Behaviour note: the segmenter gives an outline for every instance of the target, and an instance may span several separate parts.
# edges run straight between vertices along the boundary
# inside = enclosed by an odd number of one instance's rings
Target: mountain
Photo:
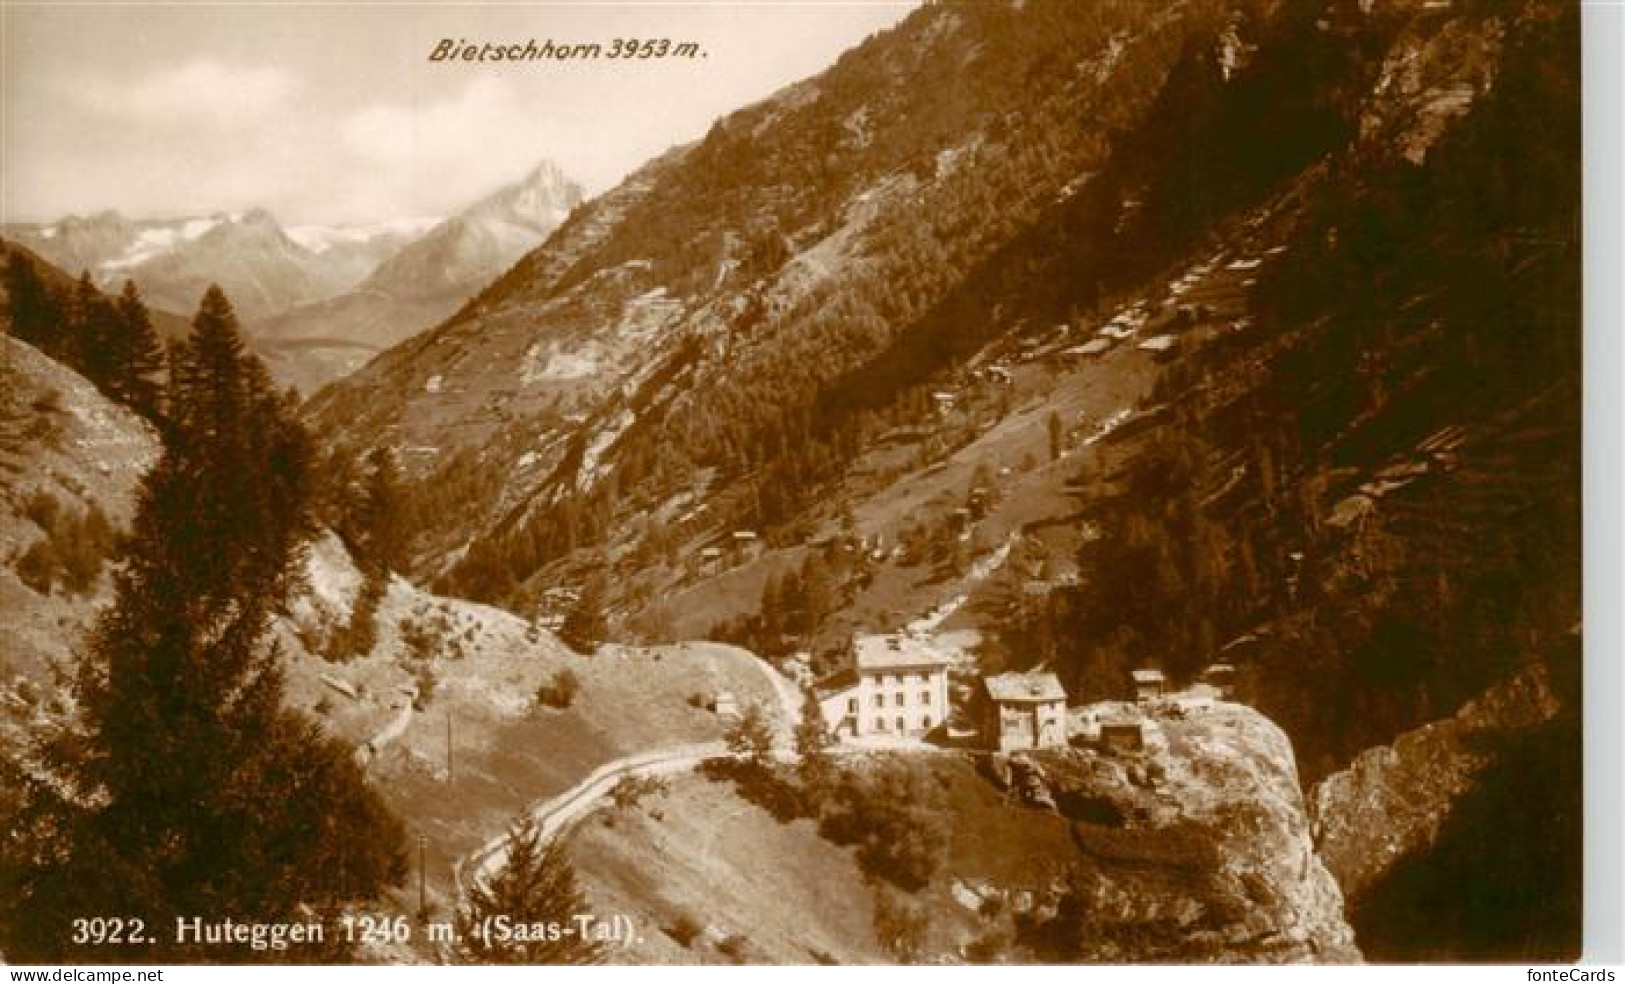
[[[306,250],[320,257],[335,278],[346,284],[359,284],[374,272],[381,264],[412,243],[441,221],[436,217],[410,217],[391,221],[355,225],[304,225],[287,228],[287,235]]]
[[[582,190],[551,163],[545,161],[520,181],[499,190],[433,226],[384,260],[351,290],[341,295],[298,306],[253,327],[263,355],[279,378],[309,392],[365,363],[375,353],[439,322],[546,237],[582,200]]]
[[[735,647],[702,643],[647,649],[617,646],[596,658],[575,653],[547,632],[505,611],[424,592],[400,577],[389,577],[375,608],[376,639],[365,651],[336,657],[333,644],[353,622],[367,578],[340,537],[322,530],[304,552],[301,584],[272,625],[289,705],[319,721],[325,731],[351,744],[393,809],[425,827],[431,905],[448,912],[459,897],[453,880],[462,860],[496,834],[536,797],[561,794],[612,760],[662,747],[720,746],[725,720],[691,699],[699,679],[753,702],[776,706],[774,680],[759,659]],[[163,452],[156,428],[98,392],[83,376],[0,331],[0,624],[0,757],[8,767],[33,762],[39,740],[77,713],[69,680],[89,629],[114,596],[114,541],[135,516],[142,478]],[[579,685],[568,709],[538,707],[537,689],[567,672]],[[415,963],[434,960],[435,941],[421,939],[388,957]],[[457,796],[447,796],[447,721],[455,719]],[[416,884],[384,901],[391,913],[417,911]],[[14,809],[16,786],[0,786],[0,810]],[[513,752],[528,747],[547,747],[546,757]],[[261,957],[245,943],[234,959]]]
[[[111,210],[86,218],[70,217],[57,223],[7,226],[3,233],[69,272],[88,270],[99,287],[115,290],[125,279],[133,279],[152,305],[170,311],[188,314],[211,282],[223,287],[246,319],[268,316],[293,305],[331,295],[354,285],[409,239],[421,222],[351,229],[302,228],[296,239],[263,209],[170,220],[130,220]]]
[[[31,261],[45,283],[55,292],[67,295],[77,286],[77,277],[53,264],[38,253],[17,242],[0,238],[0,268],[9,260],[9,256],[14,252],[21,254]],[[171,339],[183,336],[189,330],[189,320],[161,309],[151,309],[150,313],[154,327],[162,339]],[[106,292],[113,295],[123,286],[120,281],[117,288]]]
[[[452,294],[471,295],[547,237],[583,199],[582,189],[551,162],[543,162],[519,181],[498,190],[437,225],[377,268],[358,288],[410,299],[433,299]]]
[[[1307,784],[1461,707],[1536,661],[1564,676],[1580,614],[1578,24],[1572,5],[1545,1],[1340,0],[1066,4],[929,5],[842,56],[828,71],[718,120],[703,140],[665,153],[592,202],[444,323],[395,347],[309,401],[310,418],[335,444],[395,446],[416,483],[415,573],[445,590],[545,616],[555,591],[603,579],[618,632],[654,640],[705,634],[823,670],[835,666],[854,632],[912,629],[988,667],[1049,662],[1076,703],[1113,696],[1130,667],[1156,665],[1187,681],[1212,661],[1236,664],[1239,694],[1286,728]],[[1480,763],[1502,805],[1567,772],[1535,756]],[[1460,912],[1414,932],[1459,959],[1481,953],[1466,900]],[[1572,957],[1579,929],[1545,925],[1519,941],[1525,956]],[[1512,857],[1476,861],[1502,898],[1524,875]],[[1442,873],[1424,852],[1403,869],[1408,886]],[[1492,836],[1478,807],[1449,842]],[[1515,921],[1561,901],[1545,894],[1498,918]],[[1446,896],[1362,886],[1372,899]]]

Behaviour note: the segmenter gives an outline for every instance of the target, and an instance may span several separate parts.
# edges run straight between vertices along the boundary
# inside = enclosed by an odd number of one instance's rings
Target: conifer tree
[[[12,335],[48,353],[58,347],[63,326],[61,306],[29,257],[13,250],[6,260],[5,285]]]
[[[834,742],[815,694],[809,691],[804,696],[802,712],[794,733],[795,747],[799,757],[797,773],[802,782],[804,796],[813,803],[826,792],[834,773],[834,766],[828,748]]]
[[[590,914],[562,841],[556,838],[544,844],[534,818],[527,815],[511,828],[505,863],[486,880],[476,878],[469,891],[469,906],[461,916],[463,956],[471,962],[484,964],[579,965],[598,963],[603,957],[605,945],[577,932],[554,939],[505,940],[484,932],[495,917],[505,916],[511,926],[526,926],[549,923],[575,929],[574,917]]]
[[[283,922],[300,907],[371,897],[405,873],[402,829],[366,784],[349,751],[283,705],[279,652],[266,638],[272,616],[296,582],[310,522],[307,506],[307,439],[242,342],[226,296],[211,287],[172,363],[164,454],[142,483],[134,525],[121,544],[114,603],[98,621],[73,683],[79,717],[37,748],[40,776],[26,791],[0,865],[13,890],[0,921],[0,943],[9,957],[38,961],[127,959],[128,955],[75,943],[71,920],[101,913],[140,918],[153,938],[138,959],[247,960],[265,956],[252,951],[187,949],[172,934],[177,916]]]
[[[738,719],[726,730],[725,743],[731,753],[741,758],[750,766],[760,771],[766,771],[773,766],[774,742],[773,727],[759,704],[751,703],[744,710]]]
[[[104,394],[118,399],[119,381],[126,364],[128,354],[124,349],[125,338],[119,314],[113,303],[103,296],[86,272],[81,274],[73,295],[69,336],[59,357],[77,369]]]
[[[368,455],[366,485],[358,519],[360,550],[365,556],[368,564],[386,572],[404,570],[408,559],[405,547],[408,532],[404,518],[405,505],[398,471],[393,454],[387,447],[377,447]]]
[[[155,378],[164,367],[164,351],[153,325],[151,316],[133,281],[127,279],[120,295],[115,303],[119,326],[120,369],[113,384],[113,396],[147,418],[156,420],[160,411],[160,388]]]
[[[586,654],[593,653],[608,636],[608,621],[604,610],[606,589],[601,577],[595,575],[588,579],[576,602],[560,626],[559,635],[562,641],[577,651]]]

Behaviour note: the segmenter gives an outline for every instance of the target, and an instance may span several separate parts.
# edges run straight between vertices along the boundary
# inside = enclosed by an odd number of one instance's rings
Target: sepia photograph
[[[1586,650],[1582,460],[1582,5],[1571,0],[927,0],[612,3],[0,2],[0,963],[41,966],[1574,964],[1586,956],[1586,704]]]

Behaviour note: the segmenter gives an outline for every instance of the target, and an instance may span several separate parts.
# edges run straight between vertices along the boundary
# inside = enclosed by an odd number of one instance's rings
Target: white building
[[[919,637],[901,634],[856,636],[853,641],[852,667],[826,679],[817,691],[825,723],[837,737],[862,737],[881,736],[919,738],[944,723],[948,714],[947,658]]]

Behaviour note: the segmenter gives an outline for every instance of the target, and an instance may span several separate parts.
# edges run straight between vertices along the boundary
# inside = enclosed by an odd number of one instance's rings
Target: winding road
[[[693,770],[706,761],[732,755],[722,740],[673,746],[641,752],[606,762],[564,792],[535,803],[527,811],[538,827],[539,840],[544,844],[589,813],[624,779],[662,777]],[[781,709],[775,720],[776,743],[780,756],[788,756],[794,725],[801,713],[802,697],[796,686],[762,658],[749,654],[754,665],[765,674]],[[505,861],[510,833],[506,830],[485,843],[456,866],[454,874],[458,897],[464,896],[470,878],[481,883]]]

